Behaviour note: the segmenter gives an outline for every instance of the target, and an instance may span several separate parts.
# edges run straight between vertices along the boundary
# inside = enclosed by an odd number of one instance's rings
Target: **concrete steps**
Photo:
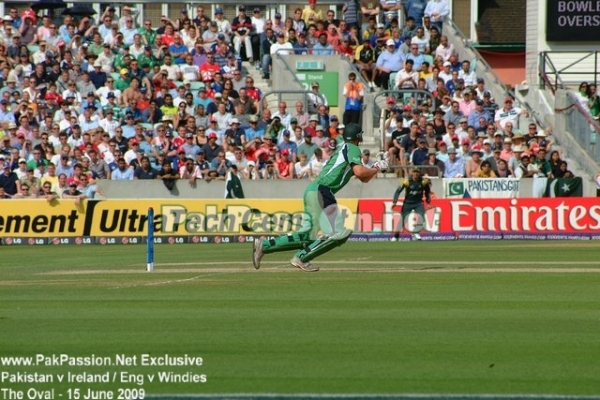
[[[246,61],[242,63],[242,74],[245,76],[250,75],[254,80],[255,86],[258,87],[264,94],[270,90],[270,82],[262,78],[262,70],[257,70],[254,64],[250,64],[250,63]]]
[[[257,70],[254,64],[251,64],[247,62],[243,62],[242,73],[253,77],[256,86],[262,91],[263,95],[271,91],[271,84],[270,80],[263,79],[263,73],[262,69]],[[273,112],[277,110],[278,106],[278,99],[276,95],[271,95],[266,97],[266,107],[270,109]],[[288,103],[288,109],[294,109],[290,108]]]
[[[257,70],[254,64],[251,64],[246,61],[242,63],[242,74],[251,76],[254,80],[255,84],[264,94],[271,91],[271,81],[263,79],[263,74],[262,70]],[[363,142],[360,147],[363,149],[369,149],[373,155],[381,151],[379,134],[378,130],[371,132],[365,132],[363,136]],[[267,101],[266,106],[273,111],[277,110],[278,100],[276,95],[267,96]],[[380,107],[385,107],[385,98],[381,97],[377,99]],[[288,101],[288,109],[293,110],[293,104],[290,108],[290,101]]]

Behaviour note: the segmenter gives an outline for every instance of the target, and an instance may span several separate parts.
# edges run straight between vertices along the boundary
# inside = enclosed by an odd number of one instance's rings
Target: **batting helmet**
[[[345,141],[353,141],[358,139],[360,143],[362,140],[362,129],[358,124],[354,123],[350,123],[345,126],[344,130],[343,135]]]

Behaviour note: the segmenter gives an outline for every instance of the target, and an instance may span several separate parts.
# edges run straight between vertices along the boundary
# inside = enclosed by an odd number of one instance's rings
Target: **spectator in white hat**
[[[255,180],[256,180],[260,179],[260,175],[256,167],[256,162],[251,160],[247,161],[246,166],[242,171],[244,179]]]
[[[452,71],[451,67],[452,67],[451,63],[449,61],[445,61],[442,66],[442,70],[439,72],[438,77],[440,78],[444,81],[444,85],[445,84],[452,80]]]
[[[388,39],[386,42],[386,50],[381,53],[378,58],[376,64],[376,69],[377,71],[375,80],[376,84],[385,90],[389,90],[389,83],[390,75],[401,70],[404,62],[404,57],[400,51],[396,49],[394,39]]]
[[[317,110],[320,105],[328,106],[328,102],[325,94],[319,91],[320,86],[318,82],[311,82],[311,93],[308,94],[309,104],[309,112],[313,113],[317,111]]]

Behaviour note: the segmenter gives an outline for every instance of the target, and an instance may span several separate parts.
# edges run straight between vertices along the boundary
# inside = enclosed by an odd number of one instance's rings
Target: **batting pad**
[[[296,254],[302,262],[307,262],[319,256],[328,252],[336,247],[343,245],[348,239],[352,232],[350,229],[345,229],[329,237],[324,236],[324,237],[316,240],[309,245],[307,249],[302,250]]]

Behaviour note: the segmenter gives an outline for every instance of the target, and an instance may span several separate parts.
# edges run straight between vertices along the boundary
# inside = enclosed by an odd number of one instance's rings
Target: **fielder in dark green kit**
[[[431,202],[430,179],[421,177],[419,168],[414,168],[411,173],[411,177],[404,180],[394,193],[392,207],[395,207],[401,193],[406,190],[405,198],[401,210],[401,226],[394,235],[393,241],[398,240],[406,219],[410,214],[413,211],[420,215],[424,221],[425,210],[423,204],[423,195],[425,195],[425,200],[429,205]],[[422,239],[418,232],[413,232],[413,237],[418,240]]]
[[[343,136],[344,141],[332,155],[317,178],[309,184],[304,193],[304,213],[301,227],[298,232],[280,236],[270,240],[255,240],[253,250],[253,263],[255,268],[259,270],[261,260],[264,254],[293,250],[299,250],[291,260],[292,265],[302,270],[311,272],[318,271],[318,267],[311,266],[311,260],[345,243],[353,230],[345,228],[336,201],[335,194],[347,184],[352,176],[356,176],[362,183],[367,183],[376,175],[378,171],[387,169],[388,165],[385,159],[378,160],[371,168],[363,166],[361,152],[358,145],[362,140],[362,128],[353,122],[345,126]]]

